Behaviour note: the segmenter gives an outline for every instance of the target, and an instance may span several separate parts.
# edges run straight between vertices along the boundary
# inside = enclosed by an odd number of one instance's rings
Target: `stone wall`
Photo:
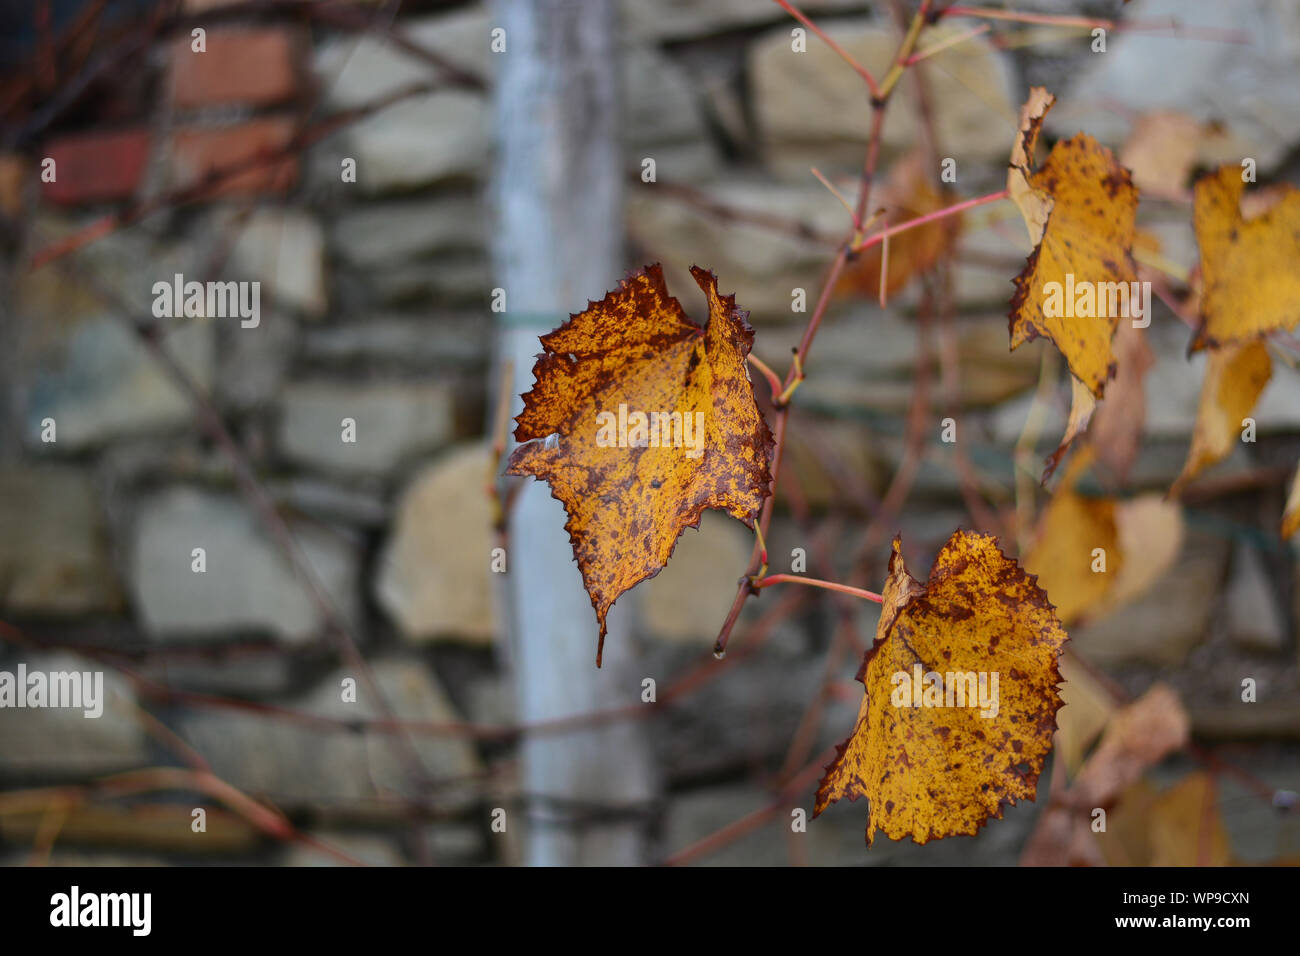
[[[110,701],[97,721],[54,709],[0,712],[0,788],[14,790],[202,759],[220,779],[285,811],[298,827],[368,863],[512,863],[515,841],[491,831],[491,809],[517,804],[515,752],[509,734],[429,733],[429,725],[509,726],[511,686],[492,645],[500,631],[486,556],[495,543],[484,485],[490,412],[491,11],[482,4],[408,4],[387,36],[321,20],[223,15],[221,3],[190,1],[186,15],[213,16],[202,55],[179,30],[132,64],[133,78],[2,159],[5,248],[0,503],[0,667],[103,669]],[[672,291],[690,290],[689,265],[710,266],[758,327],[756,354],[783,370],[808,317],[791,310],[794,289],[815,298],[847,216],[809,167],[840,183],[858,174],[869,114],[859,79],[816,38],[792,56],[790,20],[769,0],[626,0],[622,3],[628,268],[662,260]],[[1279,787],[1300,785],[1300,576],[1274,530],[1281,485],[1257,479],[1300,458],[1300,371],[1279,367],[1256,413],[1261,436],[1213,472],[1224,490],[1188,503],[1185,551],[1169,575],[1135,604],[1074,634],[1075,646],[1132,693],[1164,679],[1182,692],[1197,732]],[[1000,49],[985,36],[957,44],[926,67],[941,154],[957,158],[963,196],[1000,188],[1018,105],[1030,83],[1048,83],[1060,97],[1051,134],[1085,128],[1118,149],[1134,115],[1168,107],[1221,123],[1267,175],[1295,179],[1300,122],[1292,78],[1300,68],[1300,20],[1287,0],[1195,4],[1133,0],[1126,15],[1153,20],[1167,13],[1248,31],[1262,53],[1248,58],[1228,44],[1151,46],[1136,35],[1116,35],[1102,58],[1079,35],[1045,31],[1037,44]],[[660,858],[767,803],[803,713],[833,677],[805,761],[849,732],[860,696],[852,659],[826,671],[834,605],[815,602],[649,721],[667,790],[644,819]],[[882,309],[867,298],[837,300],[815,346],[788,460],[808,512],[780,508],[768,546],[777,557],[824,540],[842,567],[898,464],[919,361],[916,290],[908,288]],[[999,509],[1014,511],[1016,449],[1040,378],[1042,343],[1008,353],[1005,305],[1027,249],[1018,221],[972,216],[957,253],[954,348],[962,370],[953,401],[980,492]],[[328,852],[263,836],[214,800],[163,793],[148,813],[94,800],[70,816],[50,855],[56,861],[330,863]],[[662,689],[706,659],[753,541],[742,526],[711,514],[683,539],[666,571],[639,588],[645,664]],[[974,839],[862,848],[863,807],[833,808],[792,849],[784,816],[707,859],[719,863],[1015,863],[1038,810],[1020,805]],[[1166,490],[1183,466],[1205,359],[1186,359],[1187,330],[1165,310],[1154,318],[1145,441],[1127,491]],[[922,566],[955,527],[970,526],[952,457],[935,442],[896,523]],[[185,279],[261,282],[261,318],[153,318],[155,282]],[[809,0],[806,8],[864,63],[886,63],[899,35],[879,3]],[[1299,838],[1226,781],[1221,795],[1239,855],[1259,860]],[[340,629],[354,636],[396,718],[414,722],[411,738],[385,730],[373,705],[342,702],[339,687],[361,675],[339,643]],[[920,136],[916,95],[906,82],[884,130],[883,165],[900,160]],[[1196,259],[1185,206],[1142,211],[1174,262]],[[0,813],[0,858],[28,860],[40,816]],[[141,216],[36,269],[32,259],[126,208]],[[1061,378],[1030,465],[1041,461],[1063,429],[1070,391]],[[1265,699],[1253,708],[1232,707],[1240,671],[1257,674]],[[1018,8],[1111,14],[1114,3],[1042,0]],[[738,652],[779,596],[753,601],[735,635]],[[248,168],[211,191],[206,174],[243,160]],[[192,807],[209,807],[208,834],[191,834]],[[57,180],[40,181],[44,157],[55,159]],[[637,175],[653,158],[655,182]]]

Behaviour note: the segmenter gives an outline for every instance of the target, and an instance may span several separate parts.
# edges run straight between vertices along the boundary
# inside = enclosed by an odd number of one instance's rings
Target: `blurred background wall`
[[[500,652],[501,603],[488,556],[498,544],[486,485],[493,414],[493,310],[494,13],[483,3],[100,3],[4,4],[0,369],[0,668],[103,669],[112,696],[101,720],[51,709],[0,712],[0,858],[5,862],[521,863],[521,827],[493,830],[494,810],[523,808],[515,686]],[[791,310],[795,289],[814,299],[847,217],[808,167],[848,183],[860,168],[869,111],[856,77],[814,39],[792,60],[790,20],[769,0],[628,0],[617,5],[626,269],[659,260],[691,316],[705,317],[687,267],[711,267],[758,327],[756,354],[782,370],[808,316]],[[661,574],[637,589],[641,611],[628,635],[660,694],[641,722],[662,790],[635,805],[561,807],[567,826],[635,826],[647,863],[666,859],[757,810],[768,813],[686,859],[737,864],[1016,863],[1042,806],[1021,805],[971,839],[863,847],[864,807],[844,804],[792,835],[790,810],[811,807],[811,785],[787,800],[780,785],[851,729],[861,695],[855,654],[831,649],[839,605],[806,594],[750,600],[725,663],[709,655],[753,542],[743,526],[708,513]],[[935,428],[896,520],[918,577],[953,528],[977,526],[963,480],[996,516],[1009,517],[1063,430],[1069,382],[1042,342],[1008,353],[1005,304],[1028,249],[1020,222],[999,213],[967,219],[953,264],[956,318],[939,339],[919,331],[915,283],[881,309],[871,294],[839,296],[816,344],[787,454],[798,497],[782,502],[767,545],[783,562],[798,547],[844,566],[904,456],[904,422],[920,370],[960,421],[967,479]],[[1239,447],[1185,506],[1186,531],[1176,565],[1140,600],[1072,633],[1075,647],[1131,695],[1162,679],[1181,693],[1198,739],[1281,788],[1300,788],[1297,554],[1275,540],[1283,471],[1300,458],[1300,372],[1279,368],[1256,410],[1261,441]],[[1222,43],[1115,34],[1103,59],[1075,32],[1042,30],[1032,45],[969,40],[926,63],[940,156],[956,157],[963,197],[1001,188],[1018,106],[1031,83],[1058,93],[1052,135],[1087,129],[1118,150],[1141,115],[1170,108],[1219,125],[1232,155],[1254,155],[1266,175],[1297,181],[1300,111],[1292,79],[1300,68],[1300,17],[1286,0],[1224,4],[1134,0],[1124,14],[1149,20],[1168,15],[1248,32],[1252,54]],[[1183,466],[1205,359],[1186,360],[1187,328],[1157,311],[1142,446],[1124,491],[1165,491]],[[1300,853],[1296,822],[1226,773],[1218,797],[1237,858],[1255,863]],[[261,320],[155,318],[153,284],[185,279],[261,281]],[[884,65],[899,37],[887,4],[818,0],[806,8],[868,62]],[[1186,266],[1197,256],[1185,209],[1156,206],[1143,223]],[[884,132],[886,169],[918,140],[915,92],[907,83]],[[281,811],[291,830],[215,793],[208,774]],[[1119,4],[1026,0],[1017,8],[1114,16]],[[1236,707],[1241,672],[1256,674],[1268,700]],[[105,791],[105,774],[142,772],[140,793]],[[578,311],[621,277],[612,273],[564,308]],[[852,622],[862,642],[875,632],[874,607]],[[881,578],[887,538],[874,543],[873,574]],[[207,834],[191,831],[196,806],[208,808]],[[159,766],[190,774],[171,787]]]

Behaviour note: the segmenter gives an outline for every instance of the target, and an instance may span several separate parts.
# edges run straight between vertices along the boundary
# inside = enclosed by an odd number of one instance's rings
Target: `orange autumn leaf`
[[[1138,194],[1128,174],[1109,150],[1084,133],[1056,144],[1043,167],[1034,168],[1033,154],[1044,119],[1055,97],[1036,86],[1022,108],[1020,127],[1013,147],[1007,189],[1023,215],[1033,248],[1021,273],[1013,280],[1016,287],[1010,310],[1011,349],[1042,335],[1049,337],[1065,357],[1072,373],[1099,399],[1116,368],[1111,342],[1120,313],[1129,308],[1137,274],[1132,252],[1135,237]]]
[[[659,264],[634,272],[604,298],[540,339],[545,349],[534,366],[535,383],[516,422],[515,439],[522,443],[510,456],[507,475],[532,475],[547,482],[568,513],[566,528],[599,624],[598,667],[610,608],[620,595],[664,568],[684,527],[697,527],[704,508],[724,510],[751,527],[768,493],[773,438],[756,404],[746,364],[754,333],[731,296],[719,295],[714,274],[694,266],[691,273],[708,299],[709,319],[705,329],[694,324],[666,288]]]
[[[892,297],[904,287],[911,278],[934,265],[955,240],[960,229],[960,217],[950,216],[906,230],[888,239],[888,272],[885,290],[886,297]],[[885,212],[879,228],[888,228],[942,209],[951,201],[952,193],[936,188],[930,181],[920,153],[914,153],[895,165],[873,204],[883,207]],[[884,242],[863,250],[838,282],[838,289],[875,298],[880,292]]]
[[[1210,351],[1201,390],[1191,446],[1184,468],[1169,491],[1175,496],[1186,483],[1206,468],[1226,457],[1240,437],[1244,418],[1250,415],[1272,374],[1271,359],[1266,345],[1260,341],[1241,345],[1227,345]]]
[[[1202,320],[1192,346],[1193,350],[1230,343],[1242,344],[1279,330],[1295,330],[1300,318],[1300,190],[1285,186],[1266,201],[1267,209],[1249,218],[1242,208],[1245,185],[1240,167],[1225,166],[1197,181],[1194,191],[1194,225],[1199,248],[1203,292],[1201,300]]]
[[[973,834],[991,817],[1001,817],[1002,804],[1031,799],[1056,727],[1055,715],[1060,706],[1058,658],[1067,637],[1045,593],[1015,562],[1003,555],[994,536],[958,530],[940,552],[923,587],[905,569],[899,540],[894,541],[876,639],[857,674],[866,689],[855,728],[827,769],[816,794],[815,815],[840,798],[869,798],[868,846],[878,829],[894,840],[909,835],[918,843],[959,834]]]

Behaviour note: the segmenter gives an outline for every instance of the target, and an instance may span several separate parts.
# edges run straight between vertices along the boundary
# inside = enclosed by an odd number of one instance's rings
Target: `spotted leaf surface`
[[[769,490],[773,438],[757,406],[746,364],[754,334],[732,296],[719,295],[715,275],[697,267],[691,273],[708,300],[708,326],[695,325],[668,291],[658,264],[633,273],[604,298],[540,339],[545,350],[534,365],[535,382],[516,421],[515,439],[522,443],[510,456],[507,474],[534,476],[547,482],[568,513],[566,529],[600,629],[597,660],[599,666],[609,610],[620,595],[665,566],[682,531],[697,526],[704,508],[723,510],[751,527]]]
[[[870,805],[865,837],[869,846],[878,829],[894,840],[910,835],[916,843],[959,834],[973,834],[991,817],[1000,817],[1003,804],[1034,798],[1036,782],[1051,744],[1060,701],[1058,658],[1067,637],[1045,593],[1016,562],[1004,556],[993,536],[958,530],[939,553],[924,586],[911,577],[904,566],[899,540],[894,542],[876,638],[857,676],[866,689],[856,725],[819,784],[815,808],[817,814],[838,799],[866,797]],[[925,676],[919,699],[911,679],[918,674],[942,678],[942,706],[935,705],[935,681]]]
[[[1008,173],[1008,190],[1020,209],[1034,246],[1021,273],[1014,279],[1015,289],[1010,308],[1011,349],[1044,335],[1063,353],[1073,375],[1099,399],[1116,368],[1111,343],[1120,314],[1131,313],[1136,267],[1131,254],[1136,232],[1137,190],[1110,150],[1082,132],[1056,144],[1042,168],[1034,168],[1033,154],[1042,123],[1055,98],[1041,88],[1034,88],[1024,107]]]

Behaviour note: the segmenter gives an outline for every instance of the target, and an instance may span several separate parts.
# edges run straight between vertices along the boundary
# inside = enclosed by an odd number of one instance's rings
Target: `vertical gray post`
[[[507,298],[498,341],[500,358],[513,360],[514,395],[531,389],[539,336],[598,299],[622,277],[622,158],[618,135],[618,62],[614,3],[604,0],[497,0],[492,24],[505,29],[506,49],[497,62],[495,281]],[[526,480],[510,515],[507,583],[510,623],[509,643],[521,722],[532,723],[639,703],[642,672],[635,666],[628,626],[632,596],[627,594],[612,611],[602,670],[595,667],[598,624],[572,555],[562,507],[542,481]],[[522,747],[522,786],[529,803],[524,841],[526,862],[536,865],[626,865],[645,862],[644,824],[634,818],[591,820],[592,809],[644,806],[655,794],[656,782],[643,728],[638,722],[601,722],[582,732],[525,737]],[[512,415],[523,409],[517,396]]]

